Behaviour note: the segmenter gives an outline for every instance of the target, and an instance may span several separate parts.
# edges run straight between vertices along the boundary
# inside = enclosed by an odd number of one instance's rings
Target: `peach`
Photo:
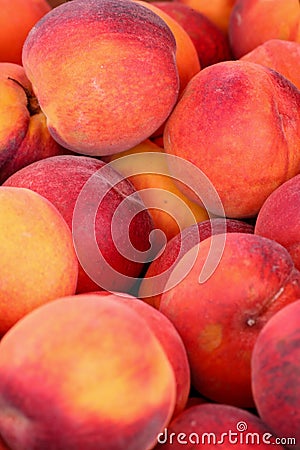
[[[292,259],[286,249],[274,241],[254,234],[244,233],[229,233],[212,236],[206,239],[198,245],[195,262],[185,277],[174,287],[162,294],[159,310],[169,318],[179,333],[186,348],[190,364],[193,387],[202,395],[216,402],[229,404],[244,408],[254,407],[251,389],[251,355],[258,333],[271,317],[281,308],[299,298],[300,294],[300,272],[295,269]],[[214,260],[215,268],[212,274],[203,281],[203,273],[208,260],[215,259],[216,249],[223,247],[221,258]],[[190,250],[176,265],[168,281],[185,269],[192,252]]]
[[[187,159],[205,174],[218,192],[227,217],[236,218],[255,217],[266,198],[281,184],[299,173],[300,161],[300,91],[289,81],[279,73],[261,65],[246,61],[224,61],[205,68],[192,79],[168,120],[164,132],[164,142],[166,153]],[[171,175],[178,178],[181,171],[181,165],[172,164]],[[212,204],[210,212],[217,214]],[[192,198],[191,192],[184,192]]]
[[[280,186],[268,197],[262,206],[258,214],[255,226],[255,233],[262,236],[275,240],[285,247],[289,252],[298,270],[300,270],[300,175],[297,175]]]
[[[80,0],[73,2],[67,2],[53,9],[40,20],[28,35],[23,48],[23,64],[27,75],[32,84],[40,106],[47,118],[48,127],[53,137],[63,146],[73,151],[87,155],[98,156],[113,154],[130,148],[146,139],[166,121],[178,98],[179,82],[176,61],[176,43],[172,32],[163,20],[155,13],[141,4],[128,0]]]
[[[228,30],[229,21],[231,12],[236,0],[182,0],[176,0],[200,12],[206,16],[217,26],[226,34]]]
[[[270,39],[279,39],[300,42],[300,15],[299,0],[270,0],[266,1],[254,0],[236,0],[230,16],[229,29],[229,38],[234,57],[239,58]]]
[[[76,288],[78,269],[77,259],[73,246],[71,233],[64,219],[55,207],[48,201],[40,195],[28,189],[0,186],[0,266],[1,277],[0,294],[0,335],[4,334],[20,319],[35,308],[60,296],[73,294]]]
[[[155,228],[161,230],[164,234],[167,242],[176,235],[183,229],[191,225],[208,219],[208,215],[205,209],[198,204],[192,201],[182,193],[169,175],[168,164],[163,149],[149,140],[147,140],[142,143],[127,151],[119,153],[108,158],[109,164],[124,176],[130,180],[140,195],[152,218]]]
[[[300,41],[296,42],[278,39],[270,39],[243,56],[239,59],[246,61],[252,61],[252,62],[264,65],[279,72],[283,75],[300,89],[300,69],[299,65],[300,55]]]
[[[50,135],[46,125],[46,119],[37,104],[29,81],[22,66],[12,63],[0,63],[0,87],[1,91],[0,110],[1,121],[0,140],[0,184],[13,173],[23,167],[37,160],[56,155],[62,154],[68,151],[62,148]]]
[[[202,404],[209,402],[209,401],[202,396],[198,395],[191,395],[193,396],[189,396],[189,397],[186,404],[186,409],[190,408],[190,407]]]
[[[227,35],[220,30],[208,17],[184,3],[181,3],[177,1],[155,1],[152,4],[166,12],[168,14],[180,24],[189,35],[196,49],[199,59],[201,68],[203,68],[221,61],[231,59],[231,52]]]
[[[11,0],[9,1],[1,1],[0,30],[0,62],[9,62],[17,64],[22,64],[22,48],[28,33],[39,20],[52,9],[46,0],[25,0]]]
[[[145,321],[132,309],[111,298],[107,300],[96,295],[62,297],[37,309],[18,322],[2,339],[0,346],[0,434],[4,442],[13,449],[26,450],[65,449],[148,450],[161,430],[168,424],[174,408],[176,389],[173,370],[161,345]]]
[[[300,417],[299,405],[300,397],[299,385],[300,379],[300,349],[299,345],[300,335],[299,323],[300,319],[300,300],[285,307],[274,315],[259,334],[252,354],[252,384],[255,403],[259,414],[263,421],[279,436],[288,449],[299,449],[300,435],[299,425]]]
[[[182,25],[175,19],[161,8],[157,7],[155,3],[147,3],[146,1],[136,0],[139,3],[145,6],[162,18],[173,33],[176,43],[176,62],[179,76],[180,86],[179,96],[181,95],[186,86],[193,76],[199,72],[201,68],[196,48],[191,38]]]
[[[37,192],[47,198],[60,212],[73,232],[73,239],[80,266],[77,288],[77,292],[87,292],[91,290],[99,290],[99,286],[104,289],[118,291],[126,291],[130,290],[143,268],[143,257],[146,262],[146,255],[139,256],[138,252],[146,252],[149,247],[149,235],[152,230],[152,223],[151,218],[132,184],[104,162],[87,156],[71,155],[61,155],[36,162],[20,170],[10,177],[3,185],[8,186],[25,187]],[[119,218],[115,213],[119,207]]]
[[[172,323],[168,320],[166,316],[142,301],[132,296],[117,296],[103,291],[98,293],[99,298],[117,300],[129,307],[142,317],[150,328],[160,343],[166,354],[173,369],[176,383],[176,396],[173,417],[179,414],[186,406],[190,390],[190,369],[186,351],[182,341],[178,333]]]
[[[169,241],[158,257],[151,262],[139,286],[138,296],[153,307],[159,308],[161,297],[167,286],[168,279],[179,260],[190,250],[196,245],[212,235],[223,233],[240,232],[253,233],[254,229],[252,225],[240,220],[217,218],[212,218],[186,228],[181,233],[176,235],[173,239]]]
[[[158,444],[154,449],[179,450],[183,448],[190,449],[206,449],[216,446],[229,450],[234,447],[245,450],[249,448],[262,449],[268,450],[270,444],[277,444],[276,448],[282,449],[285,448],[276,441],[276,436],[273,436],[268,426],[258,417],[249,411],[225,404],[209,404],[204,404],[191,407],[183,412],[173,420],[167,428],[158,435]]]

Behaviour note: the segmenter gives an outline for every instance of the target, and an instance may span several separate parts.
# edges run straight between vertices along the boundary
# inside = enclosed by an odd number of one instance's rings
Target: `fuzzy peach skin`
[[[300,333],[299,327],[300,315],[300,300],[287,306],[273,316],[260,333],[255,344],[252,357],[252,384],[254,399],[259,415],[275,434],[283,438],[289,438],[285,442],[287,449],[300,449],[300,431],[299,427],[300,415],[299,407],[300,395],[299,387],[300,377],[300,349],[299,345]]]
[[[27,35],[34,25],[47,13],[51,10],[49,3],[45,0],[17,0],[0,0],[0,7],[1,12],[0,19],[0,62],[9,62],[18,64],[22,64],[22,48]]]
[[[39,108],[30,83],[25,74],[23,67],[17,64],[0,62],[0,88],[1,92],[0,105],[0,184],[13,173],[23,167],[37,160],[60,154],[69,152],[60,146],[51,136],[46,125],[46,118]]]
[[[77,259],[73,246],[71,233],[65,221],[59,212],[50,202],[40,195],[28,189],[0,186],[0,269],[1,275],[0,298],[0,335],[2,335],[21,318],[35,308],[60,296],[73,294],[76,288],[78,271]]]
[[[188,83],[201,69],[200,61],[198,57],[197,51],[193,42],[189,35],[181,24],[164,10],[156,6],[155,3],[138,0],[135,1],[143,5],[161,17],[173,33],[176,43],[176,62],[179,76],[180,86],[179,96],[180,96]]]
[[[300,91],[289,81],[279,73],[261,65],[246,61],[225,61],[205,68],[191,80],[183,95],[177,104],[166,124],[164,132],[164,144],[166,152],[186,159],[203,171],[218,192],[227,217],[236,218],[243,218],[256,216],[266,198],[281,184],[300,172]],[[176,167],[171,167],[171,174],[176,177]],[[217,213],[211,205],[211,213]]]
[[[202,395],[216,402],[229,404],[244,408],[249,408],[254,406],[251,388],[251,355],[258,333],[272,316],[284,306],[298,299],[300,295],[300,272],[295,269],[292,259],[286,249],[274,241],[257,235],[245,233],[227,233],[223,254],[217,262],[213,274],[202,283],[198,280],[209,254],[211,244],[215,253],[217,246],[224,246],[224,233],[207,238],[199,244],[195,261],[188,274],[173,288],[163,293],[160,303],[159,310],[169,318],[179,332],[187,351],[190,364],[193,387]],[[173,274],[183,269],[188,260],[190,251],[183,256],[173,270]]]
[[[198,204],[192,201],[183,194],[169,175],[168,165],[164,155],[163,149],[148,139],[128,151],[119,153],[107,159],[115,169],[130,180],[140,195],[152,218],[155,228],[161,230],[164,234],[167,242],[188,226],[208,219],[208,212]]]
[[[246,61],[251,61],[266,66],[279,72],[283,75],[300,89],[300,41],[298,42],[276,39],[270,39],[243,56],[239,59]]]
[[[139,286],[138,296],[150,305],[158,309],[161,301],[161,297],[167,285],[168,279],[172,272],[176,264],[190,249],[204,240],[214,234],[237,232],[253,233],[254,229],[252,225],[240,220],[216,218],[212,218],[187,227],[168,242],[163,250],[158,257],[151,262]]]
[[[0,346],[0,435],[11,449],[26,450],[42,450],[49,449],[62,450],[95,449],[118,450],[148,450],[161,430],[168,424],[174,408],[176,389],[173,370],[161,345],[145,321],[132,309],[111,298],[107,300],[96,295],[62,297],[39,308],[17,323],[2,340]]]
[[[256,0],[236,0],[236,1],[231,13],[229,25],[229,38],[234,57],[239,58],[256,48],[258,46],[271,39],[279,39],[291,41],[300,42],[300,9],[299,0],[270,0],[266,1]]]
[[[176,0],[200,12],[206,16],[217,26],[225,33],[228,33],[228,28],[229,20],[231,12],[236,0]]]
[[[158,437],[158,443],[154,450],[180,450],[184,448],[188,450],[195,449],[210,449],[216,447],[229,450],[235,448],[246,450],[250,447],[257,450],[261,449],[268,450],[271,444],[276,444],[275,437],[268,426],[256,415],[246,410],[228,405],[224,404],[207,404],[198,405],[191,407],[183,412],[173,420],[170,424]],[[277,443],[276,448],[283,450],[283,446]]]
[[[147,7],[130,0],[79,0],[65,3],[55,8],[44,17],[29,33],[23,48],[23,63],[26,73],[32,84],[41,108],[46,116],[50,133],[63,146],[76,152],[96,156],[113,154],[130,148],[147,138],[167,119],[178,98],[179,83],[175,52],[176,44],[172,32],[161,18]]]
[[[180,336],[172,323],[168,320],[166,316],[142,301],[132,296],[117,296],[103,291],[96,294],[102,299],[115,299],[119,300],[121,304],[128,306],[143,318],[161,344],[173,369],[176,383],[176,399],[172,418],[179,414],[186,406],[190,390],[190,370],[186,350]]]
[[[151,4],[161,9],[168,14],[180,24],[189,35],[196,49],[200,63],[201,68],[203,68],[221,61],[232,59],[227,35],[220,30],[208,17],[184,3],[177,1],[156,1]]]
[[[255,234],[263,236],[278,242],[288,250],[298,270],[300,270],[300,175],[297,175],[280,186],[268,197],[262,206],[258,214],[255,225]]]
[[[151,217],[141,201],[132,184],[110,167],[104,172],[106,165],[103,161],[86,156],[72,155],[61,155],[36,162],[20,170],[6,180],[4,185],[27,188],[36,192],[48,199],[60,212],[73,232],[73,239],[80,264],[76,293],[99,290],[100,288],[118,291],[129,291],[144,267],[144,263],[136,260],[134,250],[129,249],[123,254],[113,236],[118,236],[122,241],[128,236],[134,248],[145,252],[149,247],[149,235],[153,227]],[[116,223],[112,223],[116,209],[126,197],[128,201],[123,215]],[[91,228],[91,233],[95,233],[95,248],[91,244],[91,240],[87,238],[89,225]],[[100,253],[113,270],[108,270],[99,260]],[[84,256],[81,249],[78,253],[78,236],[80,235],[83,246]],[[74,231],[73,222],[75,208],[76,212],[76,228]],[[135,208],[142,206],[141,213]],[[115,183],[115,178],[122,181]],[[92,265],[93,273],[89,272]],[[113,235],[112,230],[118,234]]]

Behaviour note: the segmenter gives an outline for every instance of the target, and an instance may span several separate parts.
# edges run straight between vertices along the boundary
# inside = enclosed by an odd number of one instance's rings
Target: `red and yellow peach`
[[[65,3],[46,14],[29,33],[24,45],[22,59],[26,73],[34,88],[39,104],[47,119],[48,128],[53,137],[63,146],[73,151],[89,155],[98,156],[113,154],[131,148],[147,138],[165,122],[177,100],[179,89],[179,81],[176,60],[176,42],[171,30],[159,16],[143,5],[130,0],[80,0]]]
[[[17,323],[1,340],[0,350],[0,436],[9,448],[27,449],[64,449],[148,450],[155,441],[157,435],[168,424],[173,412],[176,392],[174,374],[164,350],[144,319],[129,307],[111,299],[107,300],[96,295],[62,297],[35,310]]]

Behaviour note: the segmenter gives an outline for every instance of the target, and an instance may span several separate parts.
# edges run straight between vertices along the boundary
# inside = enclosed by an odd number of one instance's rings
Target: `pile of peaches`
[[[125,0],[79,0],[63,1],[29,0],[0,0],[0,399],[0,450],[140,450],[250,447],[300,449],[300,5],[298,0],[177,0],[161,1]]]

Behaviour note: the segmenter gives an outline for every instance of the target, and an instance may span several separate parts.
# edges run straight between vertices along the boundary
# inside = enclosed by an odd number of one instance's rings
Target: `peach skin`
[[[264,65],[279,72],[294,84],[300,90],[300,41],[298,42],[276,39],[270,39],[254,49],[240,58],[241,60],[248,61]]]
[[[13,63],[0,63],[0,86],[1,90],[0,109],[0,184],[16,171],[35,161],[51,156],[67,153],[68,151],[60,146],[51,136],[47,128],[45,116],[41,111],[34,96],[31,85],[25,74],[23,67]]]
[[[130,296],[119,295],[117,298],[115,294],[110,294],[104,291],[97,293],[100,298],[109,299],[118,299],[122,305],[123,303],[138,313],[146,322],[159,341],[163,348],[173,369],[176,383],[176,396],[173,417],[177,415],[185,408],[188,398],[190,390],[190,369],[186,351],[183,342],[173,324],[168,320],[166,316],[137,298]]]
[[[61,213],[73,234],[73,241],[80,264],[76,293],[102,289],[118,291],[129,291],[144,267],[143,258],[137,260],[136,251],[146,252],[149,247],[149,235],[153,227],[151,217],[131,183],[110,167],[100,160],[86,156],[72,155],[60,155],[38,161],[20,170],[7,179],[3,185],[10,186],[28,188],[47,198]],[[123,205],[125,210],[119,219],[113,222],[118,210]],[[127,237],[132,246],[126,247]],[[117,245],[120,240],[123,247]],[[91,237],[95,235],[95,242]]]
[[[176,235],[183,229],[197,222],[201,222],[208,219],[208,215],[205,209],[185,196],[178,188],[172,178],[168,176],[168,169],[167,162],[164,158],[163,150],[148,139],[142,143],[127,151],[117,154],[108,159],[116,170],[129,179],[139,193],[153,220],[154,227],[162,231],[168,241]],[[127,158],[122,157],[133,155]],[[127,177],[133,173],[135,175]]]
[[[225,33],[228,33],[228,28],[229,20],[231,12],[236,0],[176,0],[191,7],[192,8],[200,12],[206,16],[217,26]]]
[[[59,212],[50,202],[40,195],[28,189],[0,186],[0,266],[1,275],[0,298],[0,335],[4,334],[21,318],[37,307],[60,296],[74,294],[76,289],[78,270],[77,260],[73,245],[71,233],[65,221]]]
[[[168,120],[164,130],[164,145],[166,153],[187,159],[207,176],[218,192],[227,217],[242,219],[256,216],[265,200],[278,186],[299,173],[300,169],[300,92],[293,83],[277,72],[262,65],[247,61],[224,61],[205,68],[192,79]],[[169,173],[176,177],[179,170],[173,163]],[[193,199],[192,193],[185,190],[184,193]],[[212,204],[210,212],[217,214]]]
[[[213,218],[209,220],[205,220],[193,225],[189,226],[179,233],[167,243],[164,249],[157,258],[152,261],[148,267],[139,287],[138,296],[150,305],[158,309],[161,301],[161,297],[167,285],[168,279],[177,263],[183,255],[204,240],[214,234],[237,232],[254,233],[254,227],[246,222],[240,220],[217,218]]]
[[[275,240],[286,248],[289,252],[298,270],[300,270],[300,175],[297,175],[281,185],[268,197],[262,206],[258,214],[255,225],[255,234]]]
[[[255,407],[251,389],[251,357],[254,344],[260,331],[274,314],[288,304],[297,300],[300,295],[300,273],[295,267],[291,257],[285,248],[273,240],[247,233],[226,233],[207,238],[198,245],[196,259],[188,274],[175,286],[162,294],[159,310],[169,318],[179,333],[187,351],[191,369],[192,385],[200,394],[216,402],[229,404],[244,408]],[[224,236],[226,239],[223,254],[216,263],[214,273],[203,282],[199,280],[212,244],[215,253],[216,248],[224,244]],[[192,252],[188,251],[177,263],[168,281],[184,268]]]
[[[229,25],[229,38],[233,54],[235,58],[240,58],[244,55],[270,39],[277,39],[300,42],[300,9],[299,0],[270,0],[266,1],[256,0],[236,0],[236,1],[231,13]]]
[[[181,25],[190,37],[196,49],[200,63],[201,69],[208,66],[224,60],[232,59],[231,52],[227,35],[220,30],[208,17],[184,3],[177,1],[156,1],[151,4],[161,9],[168,14]]]
[[[46,117],[49,130],[53,137],[63,146],[77,153],[95,156],[109,155],[131,148],[150,136],[164,123],[177,101],[179,89],[179,80],[176,62],[176,42],[171,30],[159,16],[141,4],[128,0],[79,0],[64,3],[50,11],[29,33],[23,47],[22,61],[27,75],[33,86],[40,106]]]
[[[13,449],[24,450],[35,449],[76,450],[80,449],[89,450],[101,449],[110,450],[148,450],[154,443],[157,435],[169,423],[174,407],[176,388],[173,370],[161,345],[143,318],[126,305],[112,299],[99,298],[96,294],[60,298],[37,309],[18,322],[0,342],[0,435],[5,443]]]
[[[145,6],[162,18],[174,35],[176,43],[176,61],[180,83],[180,87],[179,96],[180,96],[191,78],[199,72],[201,68],[196,48],[192,40],[189,35],[181,24],[164,10],[156,6],[155,3],[151,3],[140,0],[135,0],[139,3]]]
[[[39,20],[52,9],[46,0],[18,0],[0,0],[0,7],[1,11],[0,20],[0,62],[9,62],[18,64],[22,64],[22,48],[28,33]]]
[[[300,379],[300,349],[299,345],[300,333],[299,327],[300,315],[300,300],[297,300],[274,315],[261,331],[254,346],[252,358],[252,384],[253,394],[257,410],[261,418],[270,428],[275,435],[285,438],[285,448],[298,450],[300,446],[300,431],[299,427],[300,413],[298,406],[300,399],[299,383]]]

